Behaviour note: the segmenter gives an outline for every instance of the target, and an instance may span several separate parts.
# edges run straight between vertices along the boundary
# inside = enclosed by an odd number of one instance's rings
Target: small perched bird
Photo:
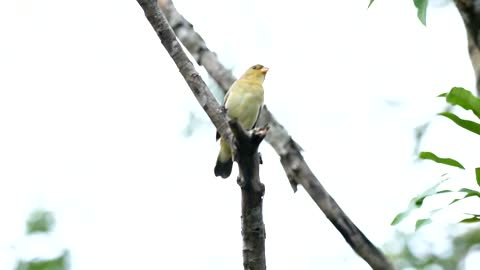
[[[225,96],[224,100],[224,104],[227,114],[230,119],[236,119],[243,128],[247,130],[252,129],[255,125],[264,101],[264,92],[262,84],[269,69],[262,65],[258,64],[251,67],[236,81],[232,85]],[[226,178],[230,176],[232,170],[233,160],[233,154],[229,142],[222,138],[220,140],[220,151],[217,158],[216,165],[214,169],[215,176],[221,176],[222,178]],[[217,132],[217,141],[220,135]]]

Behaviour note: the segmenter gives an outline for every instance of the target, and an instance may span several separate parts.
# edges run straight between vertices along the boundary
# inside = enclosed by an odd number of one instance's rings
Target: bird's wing
[[[230,88],[225,95],[224,98],[223,102],[223,106],[225,106],[227,100],[230,94],[231,90],[230,89],[232,88]]]
[[[260,117],[261,112],[263,107],[263,106],[264,105],[260,106],[259,111],[257,117],[257,119],[256,119],[254,124],[252,128],[256,128],[257,126],[258,121]]]
[[[225,105],[230,93],[230,91],[231,87],[227,92],[224,97],[224,98],[222,106],[223,105],[225,109],[225,113],[227,109],[225,106]],[[216,140],[217,142],[220,137],[221,137],[219,133],[218,132],[217,130],[216,132]]]

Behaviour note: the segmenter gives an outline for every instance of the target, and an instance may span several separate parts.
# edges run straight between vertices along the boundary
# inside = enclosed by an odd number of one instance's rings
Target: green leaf
[[[480,135],[480,124],[477,123],[469,120],[465,120],[460,118],[454,114],[449,112],[438,113],[440,115],[448,118],[454,122],[459,126],[464,128],[470,131],[479,135]]]
[[[460,192],[466,193],[464,197],[462,198],[458,198],[453,200],[448,204],[451,205],[464,199],[470,197],[476,196],[480,198],[480,192],[478,191],[466,188],[463,188],[457,191]]]
[[[447,93],[443,93],[437,96],[438,97],[445,97],[449,94]]]
[[[451,89],[451,90],[446,96],[446,101],[451,104],[460,106],[466,110],[471,110],[479,119],[480,117],[480,98],[479,98],[474,95],[469,91],[463,88],[459,87],[455,87]]]
[[[369,4],[367,8],[371,8],[369,7],[373,4],[374,0],[370,0]]]
[[[424,191],[423,193],[411,199],[408,207],[405,211],[398,213],[392,221],[391,224],[392,226],[397,224],[399,223],[407,217],[413,210],[418,208],[422,206],[425,198],[429,196],[434,195],[440,193],[451,192],[447,190],[443,190],[438,192],[436,190],[441,184],[447,180],[447,179],[444,180],[440,181],[433,186]]]
[[[461,223],[473,223],[480,222],[480,218],[477,216],[472,216],[474,217],[467,218],[460,221],[458,222]]]
[[[392,226],[396,225],[405,219],[410,213],[410,212],[419,207],[422,205],[423,201],[426,196],[422,195],[421,196],[413,198],[410,202],[408,208],[404,211],[397,214],[394,218],[391,223]]]
[[[442,191],[437,191],[436,194],[440,194],[445,193],[454,192],[451,190],[440,190]]]
[[[478,185],[480,186],[480,167],[476,168],[475,167],[476,180]]]
[[[42,232],[46,233],[51,231],[54,225],[55,221],[53,213],[50,212],[45,210],[39,209],[37,209],[31,213],[27,221],[27,234]]]
[[[439,192],[436,191],[439,186],[444,182],[447,180],[443,180],[441,181],[440,181],[431,187],[429,188],[419,195],[413,198],[410,203],[411,205],[412,206],[421,207],[423,204],[424,199],[429,196],[441,193],[443,193],[447,192],[447,190],[437,191]]]
[[[462,200],[463,198],[459,199],[455,199],[450,202],[449,205],[451,205],[457,202]]]
[[[39,259],[35,259],[31,261],[24,261],[22,260],[17,263],[15,270],[66,270],[70,269],[70,253],[68,250],[64,250],[61,256],[52,259],[44,260]]]
[[[392,220],[391,225],[396,225],[406,218],[409,215],[410,211],[411,210],[407,210],[407,211],[402,212],[396,215],[394,219]]]
[[[480,195],[480,192],[472,189],[466,188],[461,188],[461,189],[457,191],[459,192],[464,192],[470,194],[476,194]]]
[[[422,227],[426,225],[431,223],[433,221],[429,218],[425,219],[420,219],[416,221],[415,227],[415,231],[419,230]]]
[[[465,169],[462,164],[455,160],[450,158],[441,158],[437,156],[431,152],[422,152],[419,154],[419,158],[422,159],[431,160],[435,162],[451,166],[457,167],[463,169]]]
[[[475,196],[480,197],[480,192],[478,191],[466,188],[463,188],[458,191],[458,192],[462,192],[467,193],[464,197],[465,198]]]
[[[466,193],[464,197],[462,198],[458,198],[453,200],[448,204],[451,205],[464,199],[470,197],[476,196],[480,198],[480,192],[478,191],[466,188],[463,188],[457,191],[460,192]]]
[[[426,26],[426,13],[428,4],[428,0],[414,0],[415,7],[417,8],[417,14],[418,18],[422,23],[422,24]]]
[[[421,207],[423,204],[425,198],[439,193],[436,190],[439,185],[445,181],[440,181],[440,182],[429,188],[419,195],[415,197],[411,200],[411,206],[415,206],[417,208]]]
[[[421,207],[423,204],[423,202],[426,197],[427,196],[423,196],[418,198],[417,198],[414,203],[417,208]]]

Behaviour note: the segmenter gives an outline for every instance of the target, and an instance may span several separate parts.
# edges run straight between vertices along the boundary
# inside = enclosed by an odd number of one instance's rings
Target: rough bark
[[[226,91],[233,83],[237,79],[232,75],[231,71],[225,68],[218,59],[215,53],[208,49],[202,37],[193,30],[193,25],[188,22],[176,9],[171,0],[158,0],[158,4],[165,15],[169,23],[179,39],[193,57],[197,63],[205,68],[213,79],[215,80],[220,87]]]
[[[233,136],[226,120],[224,111],[218,103],[199,74],[194,67],[183,50],[167,20],[159,8],[156,0],[138,0],[138,2],[144,11],[146,17],[157,34],[161,41],[161,42],[175,63],[197,100],[209,117],[222,137],[226,138],[233,144]]]
[[[236,139],[237,147],[236,158],[239,168],[239,176],[237,182],[241,188],[242,200],[242,219],[243,255],[244,270],[266,270],[265,249],[265,226],[263,220],[263,205],[264,185],[260,182],[259,173],[259,162],[260,158],[258,152],[259,145],[267,133],[267,129],[256,129],[252,132],[248,133],[239,125],[237,121],[230,121],[229,123]]]
[[[476,76],[476,81],[477,95],[480,95],[480,0],[454,0],[456,6],[460,13],[464,23],[466,29],[468,42],[468,49],[473,68]]]
[[[157,0],[137,0],[144,11],[145,15],[160,39],[163,45],[174,61],[182,75],[200,104],[217,128],[222,137],[228,138],[234,147],[240,174],[238,182],[242,192],[242,225],[244,270],[266,270],[265,249],[265,227],[263,221],[263,212],[262,208],[264,187],[259,178],[259,159],[258,149],[259,145],[267,133],[267,129],[256,130],[250,134],[246,133],[236,121],[231,121],[227,123],[225,114],[200,76],[196,71],[181,47],[176,38],[175,34],[157,5]]]
[[[274,148],[280,157],[281,161],[290,183],[295,192],[298,184],[302,185],[307,192],[332,223],[342,235],[355,252],[369,264],[373,269],[384,270],[390,270],[394,268],[381,251],[372,244],[368,239],[355,225],[348,217],[321,184],[309,168],[301,153],[302,149],[293,139],[285,128],[275,119],[266,106],[263,107],[257,126],[263,126],[268,123],[270,129],[266,137],[267,142]],[[219,61],[214,52],[210,51],[202,38],[198,33],[194,31],[192,24],[187,21],[176,9],[171,0],[158,0],[159,5],[172,25],[180,40],[195,58],[198,64],[204,66],[207,71],[214,80],[226,91],[236,79]]]

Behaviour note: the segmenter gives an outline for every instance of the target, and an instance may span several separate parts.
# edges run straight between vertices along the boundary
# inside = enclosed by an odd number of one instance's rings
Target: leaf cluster
[[[454,113],[447,111],[437,114],[450,120],[459,127],[475,134],[480,135],[480,98],[476,97],[469,91],[460,87],[454,87],[448,93],[444,93],[438,96],[447,100],[445,101],[453,106],[461,107],[466,110],[471,111],[478,121],[473,121],[462,119]],[[438,186],[446,180],[446,178],[416,197],[412,198],[406,210],[397,214],[390,225],[395,225],[399,223],[409,215],[415,209],[422,207],[424,199],[434,195],[454,192],[462,194],[462,197],[452,200],[447,206],[451,205],[467,198],[473,197],[480,198],[480,190],[475,190],[463,187],[458,190],[438,190]],[[441,157],[431,152],[419,152],[419,158],[425,160],[430,160],[440,164],[451,166],[464,170],[466,169],[457,159]],[[467,217],[458,222],[462,223],[471,223],[480,222],[480,214],[465,213]],[[416,221],[416,230],[425,225],[431,223],[431,217],[420,219]],[[475,168],[476,183],[480,188],[480,167]],[[432,214],[438,210],[433,210]]]

